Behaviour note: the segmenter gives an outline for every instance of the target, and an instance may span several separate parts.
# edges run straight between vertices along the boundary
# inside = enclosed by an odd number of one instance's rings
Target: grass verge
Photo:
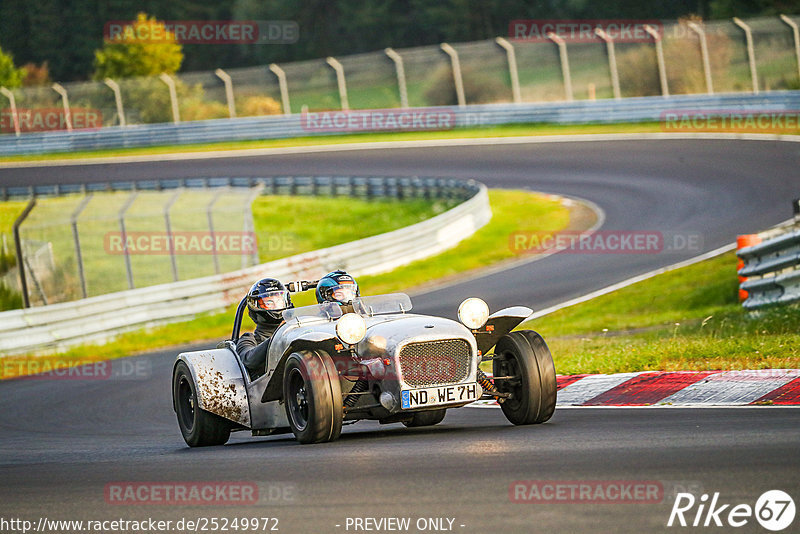
[[[373,294],[409,289],[437,278],[452,276],[515,257],[508,246],[508,236],[511,231],[520,229],[553,231],[574,225],[575,221],[571,221],[571,210],[558,199],[550,196],[521,191],[491,190],[489,194],[494,216],[488,224],[450,250],[428,259],[418,261],[385,274],[358,278],[364,293]],[[55,368],[117,358],[162,348],[175,348],[202,341],[226,339],[229,335],[235,309],[232,305],[226,312],[202,315],[192,320],[124,334],[106,345],[79,345],[57,354],[38,355],[34,354],[7,357],[0,378],[10,378],[24,374],[27,361],[35,360],[39,369],[47,366]],[[313,291],[293,296],[296,305],[305,305],[313,301]],[[592,225],[586,219],[585,213],[581,213],[580,224]],[[585,208],[574,208],[573,213]],[[252,328],[251,324],[242,328]]]
[[[548,342],[559,374],[628,372],[655,370],[727,370],[800,367],[800,308],[796,305],[747,314],[738,301],[738,285],[735,254],[731,252],[696,264],[662,274],[603,296],[555,312],[520,326],[538,330]]]

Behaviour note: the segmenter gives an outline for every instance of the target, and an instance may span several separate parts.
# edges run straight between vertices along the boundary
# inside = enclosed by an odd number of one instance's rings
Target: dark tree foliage
[[[0,46],[12,53],[17,64],[48,62],[54,80],[68,81],[89,78],[95,50],[102,46],[103,26],[109,20],[133,20],[138,12],[145,12],[162,20],[294,20],[300,25],[300,40],[292,45],[184,45],[184,71],[256,65],[274,61],[290,61],[378,50],[388,46],[396,48],[484,39],[507,34],[509,21],[523,18],[556,19],[606,18],[611,19],[673,19],[691,14],[698,14],[707,18],[800,12],[800,0],[664,0],[644,2],[640,0],[607,0],[602,2],[582,0],[227,0],[1,0],[0,5]]]

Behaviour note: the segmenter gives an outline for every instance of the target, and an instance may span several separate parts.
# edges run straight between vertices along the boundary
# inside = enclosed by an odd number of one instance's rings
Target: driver
[[[357,283],[354,278],[342,270],[337,270],[327,274],[318,281],[316,289],[316,297],[318,303],[329,302],[335,302],[345,306],[351,306],[354,299],[360,295],[359,288]]]
[[[281,312],[286,309],[293,308],[289,292],[281,282],[272,278],[265,278],[253,284],[247,295],[247,306],[249,315],[256,325],[255,332],[242,334],[239,338],[236,345],[237,352],[245,366],[250,372],[262,373],[265,369],[269,339],[283,320]]]

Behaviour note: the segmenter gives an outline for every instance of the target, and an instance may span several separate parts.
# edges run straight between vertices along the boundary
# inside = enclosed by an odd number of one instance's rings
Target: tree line
[[[674,19],[692,14],[708,19],[736,16],[769,15],[800,12],[800,0],[661,0],[655,3],[636,0],[608,0],[601,2],[577,0],[238,0],[223,2],[216,0],[68,0],[1,0],[0,5],[0,47],[13,57],[16,65],[47,65],[52,79],[61,81],[88,80],[95,71],[95,51],[103,47],[103,28],[108,21],[136,19],[137,13],[144,12],[162,20],[292,20],[300,26],[297,43],[277,45],[236,44],[218,45],[184,44],[182,71],[188,71],[249,66],[379,50],[388,46],[399,48],[436,44],[445,41],[457,42],[485,39],[507,34],[509,22],[516,19]]]

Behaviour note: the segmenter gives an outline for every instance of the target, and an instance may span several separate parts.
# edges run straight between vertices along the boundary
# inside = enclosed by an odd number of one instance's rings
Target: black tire
[[[414,413],[412,419],[408,421],[403,421],[404,425],[409,428],[414,427],[431,426],[440,423],[444,418],[446,414],[446,409],[440,409],[436,410],[424,411]]]
[[[552,356],[544,340],[538,333],[528,330],[510,332],[499,340],[494,351],[493,370],[494,376],[517,376],[516,380],[498,380],[495,384],[500,392],[512,393],[512,397],[501,404],[502,411],[510,422],[516,425],[521,425],[542,423],[550,419],[555,409],[557,394],[556,374]]]
[[[191,447],[222,445],[226,443],[230,436],[232,424],[226,419],[196,407],[196,385],[186,364],[181,360],[175,367],[173,378],[173,396],[179,427],[185,442]]]
[[[293,433],[300,443],[318,443],[336,440],[341,434],[343,418],[343,403],[338,373],[330,356],[325,351],[302,351],[291,354],[285,364],[283,379],[283,396],[288,420]]]

